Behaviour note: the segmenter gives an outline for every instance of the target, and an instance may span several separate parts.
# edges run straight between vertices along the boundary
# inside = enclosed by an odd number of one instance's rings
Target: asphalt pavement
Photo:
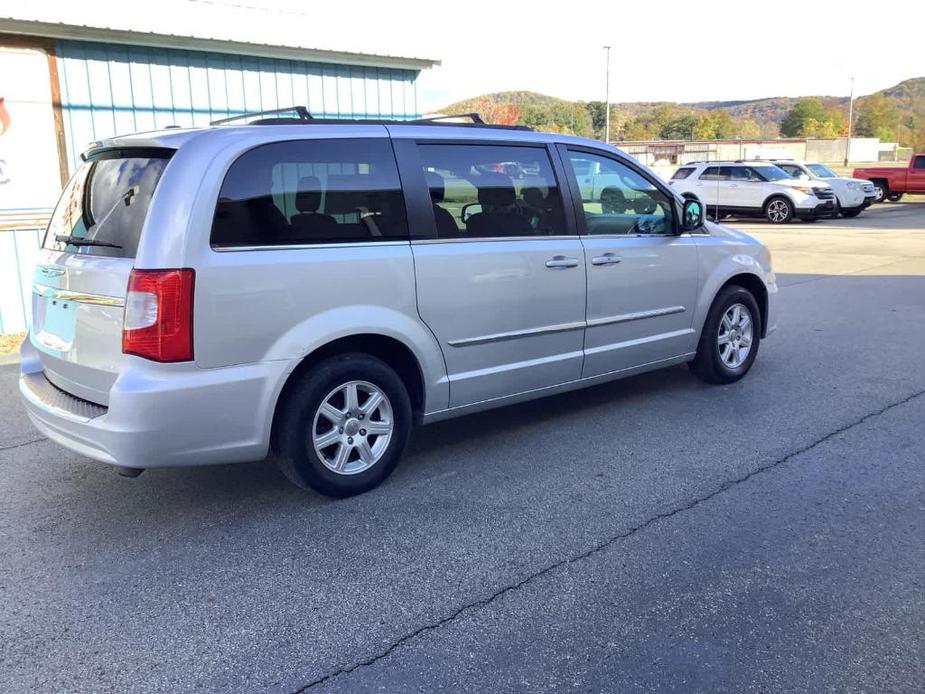
[[[294,489],[266,463],[149,472],[131,480],[43,439],[30,426],[18,401],[15,366],[0,366],[0,691],[463,692],[921,692],[925,674],[925,201],[878,206],[856,219],[776,226],[730,221],[768,242],[781,283],[779,331],[764,343],[749,377],[725,388],[703,385],[681,367],[423,428],[415,434],[406,460],[382,488],[339,502]]]

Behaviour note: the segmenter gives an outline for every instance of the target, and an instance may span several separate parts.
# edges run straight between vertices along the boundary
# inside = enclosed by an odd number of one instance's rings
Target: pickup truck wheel
[[[745,376],[751,367],[759,349],[761,330],[761,319],[756,300],[748,290],[738,285],[729,285],[721,290],[715,299],[703,326],[695,358],[688,366],[693,374],[705,382],[715,384],[726,384],[734,382]]]
[[[382,482],[398,464],[410,434],[412,414],[409,396],[401,379],[387,364],[372,356],[360,353],[349,353],[327,359],[308,371],[289,393],[279,412],[276,462],[287,478],[299,487],[309,488],[330,497],[347,497],[370,490]]]
[[[874,202],[879,203],[884,202],[889,194],[889,189],[886,183],[882,181],[873,181],[875,196]]]
[[[782,196],[776,196],[767,201],[764,208],[764,213],[767,220],[773,224],[785,224],[790,222],[794,216],[794,211],[792,203],[786,198]]]
[[[887,196],[887,200],[891,202],[896,202],[900,201],[903,197],[904,193],[891,193]]]

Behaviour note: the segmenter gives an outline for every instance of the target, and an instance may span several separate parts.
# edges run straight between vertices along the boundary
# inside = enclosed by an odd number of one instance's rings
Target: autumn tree
[[[885,141],[895,140],[896,127],[900,120],[899,114],[892,102],[883,93],[874,93],[860,101],[858,108],[858,112],[853,133],[858,136],[869,137],[877,137]]]

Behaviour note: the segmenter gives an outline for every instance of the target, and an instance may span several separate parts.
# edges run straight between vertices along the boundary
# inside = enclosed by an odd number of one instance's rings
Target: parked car
[[[840,214],[845,217],[855,217],[876,200],[876,193],[872,182],[855,178],[841,177],[824,165],[818,162],[799,162],[792,160],[773,160],[774,164],[785,171],[796,179],[810,181],[823,181],[831,187],[836,196],[834,217]]]
[[[730,383],[748,373],[764,337],[774,328],[776,284],[767,248],[746,234],[703,221],[702,204],[679,197],[654,174],[615,148],[591,140],[512,128],[436,123],[353,122],[273,118],[268,121],[125,136],[95,143],[64,190],[45,235],[34,277],[32,326],[22,348],[20,389],[31,420],[49,439],[135,475],[145,468],[261,460],[272,450],[283,472],[295,483],[335,497],[364,492],[386,479],[398,462],[414,422],[424,424],[687,362],[695,374],[710,383]],[[604,209],[601,191],[584,200],[574,171],[593,163],[625,197],[647,195],[646,212]],[[532,174],[527,186],[493,166],[513,163]],[[444,199],[448,179],[454,182],[452,205]],[[481,209],[464,217],[461,209],[471,202]]]
[[[925,194],[925,153],[919,153],[913,155],[906,167],[870,167],[854,169],[853,178],[869,179],[873,184],[875,189],[877,202],[882,202],[886,200],[893,202],[899,201],[905,193],[918,194]]]
[[[793,219],[811,220],[830,215],[835,211],[835,194],[827,183],[819,181],[795,181],[787,172],[768,162],[716,161],[686,163],[674,173],[670,181],[671,186],[687,199],[695,199],[703,203],[717,220],[729,215],[764,218],[774,224],[790,223]]]

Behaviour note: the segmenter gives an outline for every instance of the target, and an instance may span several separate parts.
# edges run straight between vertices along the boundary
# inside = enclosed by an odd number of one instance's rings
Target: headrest
[[[429,172],[430,171],[424,173],[430,193],[430,196],[433,203],[439,203],[443,201],[445,196],[445,182],[442,176],[434,172]]]
[[[537,187],[527,187],[522,190],[522,195],[524,202],[531,206],[539,208],[543,207],[545,203],[545,197],[541,189]]]
[[[511,178],[499,173],[487,173],[478,178],[478,202],[484,206],[493,207],[506,207],[514,204],[517,195]]]
[[[298,186],[298,190],[296,194],[295,203],[297,210],[302,213],[312,213],[317,211],[321,203],[321,187],[320,180],[314,176],[307,176],[300,178]]]

